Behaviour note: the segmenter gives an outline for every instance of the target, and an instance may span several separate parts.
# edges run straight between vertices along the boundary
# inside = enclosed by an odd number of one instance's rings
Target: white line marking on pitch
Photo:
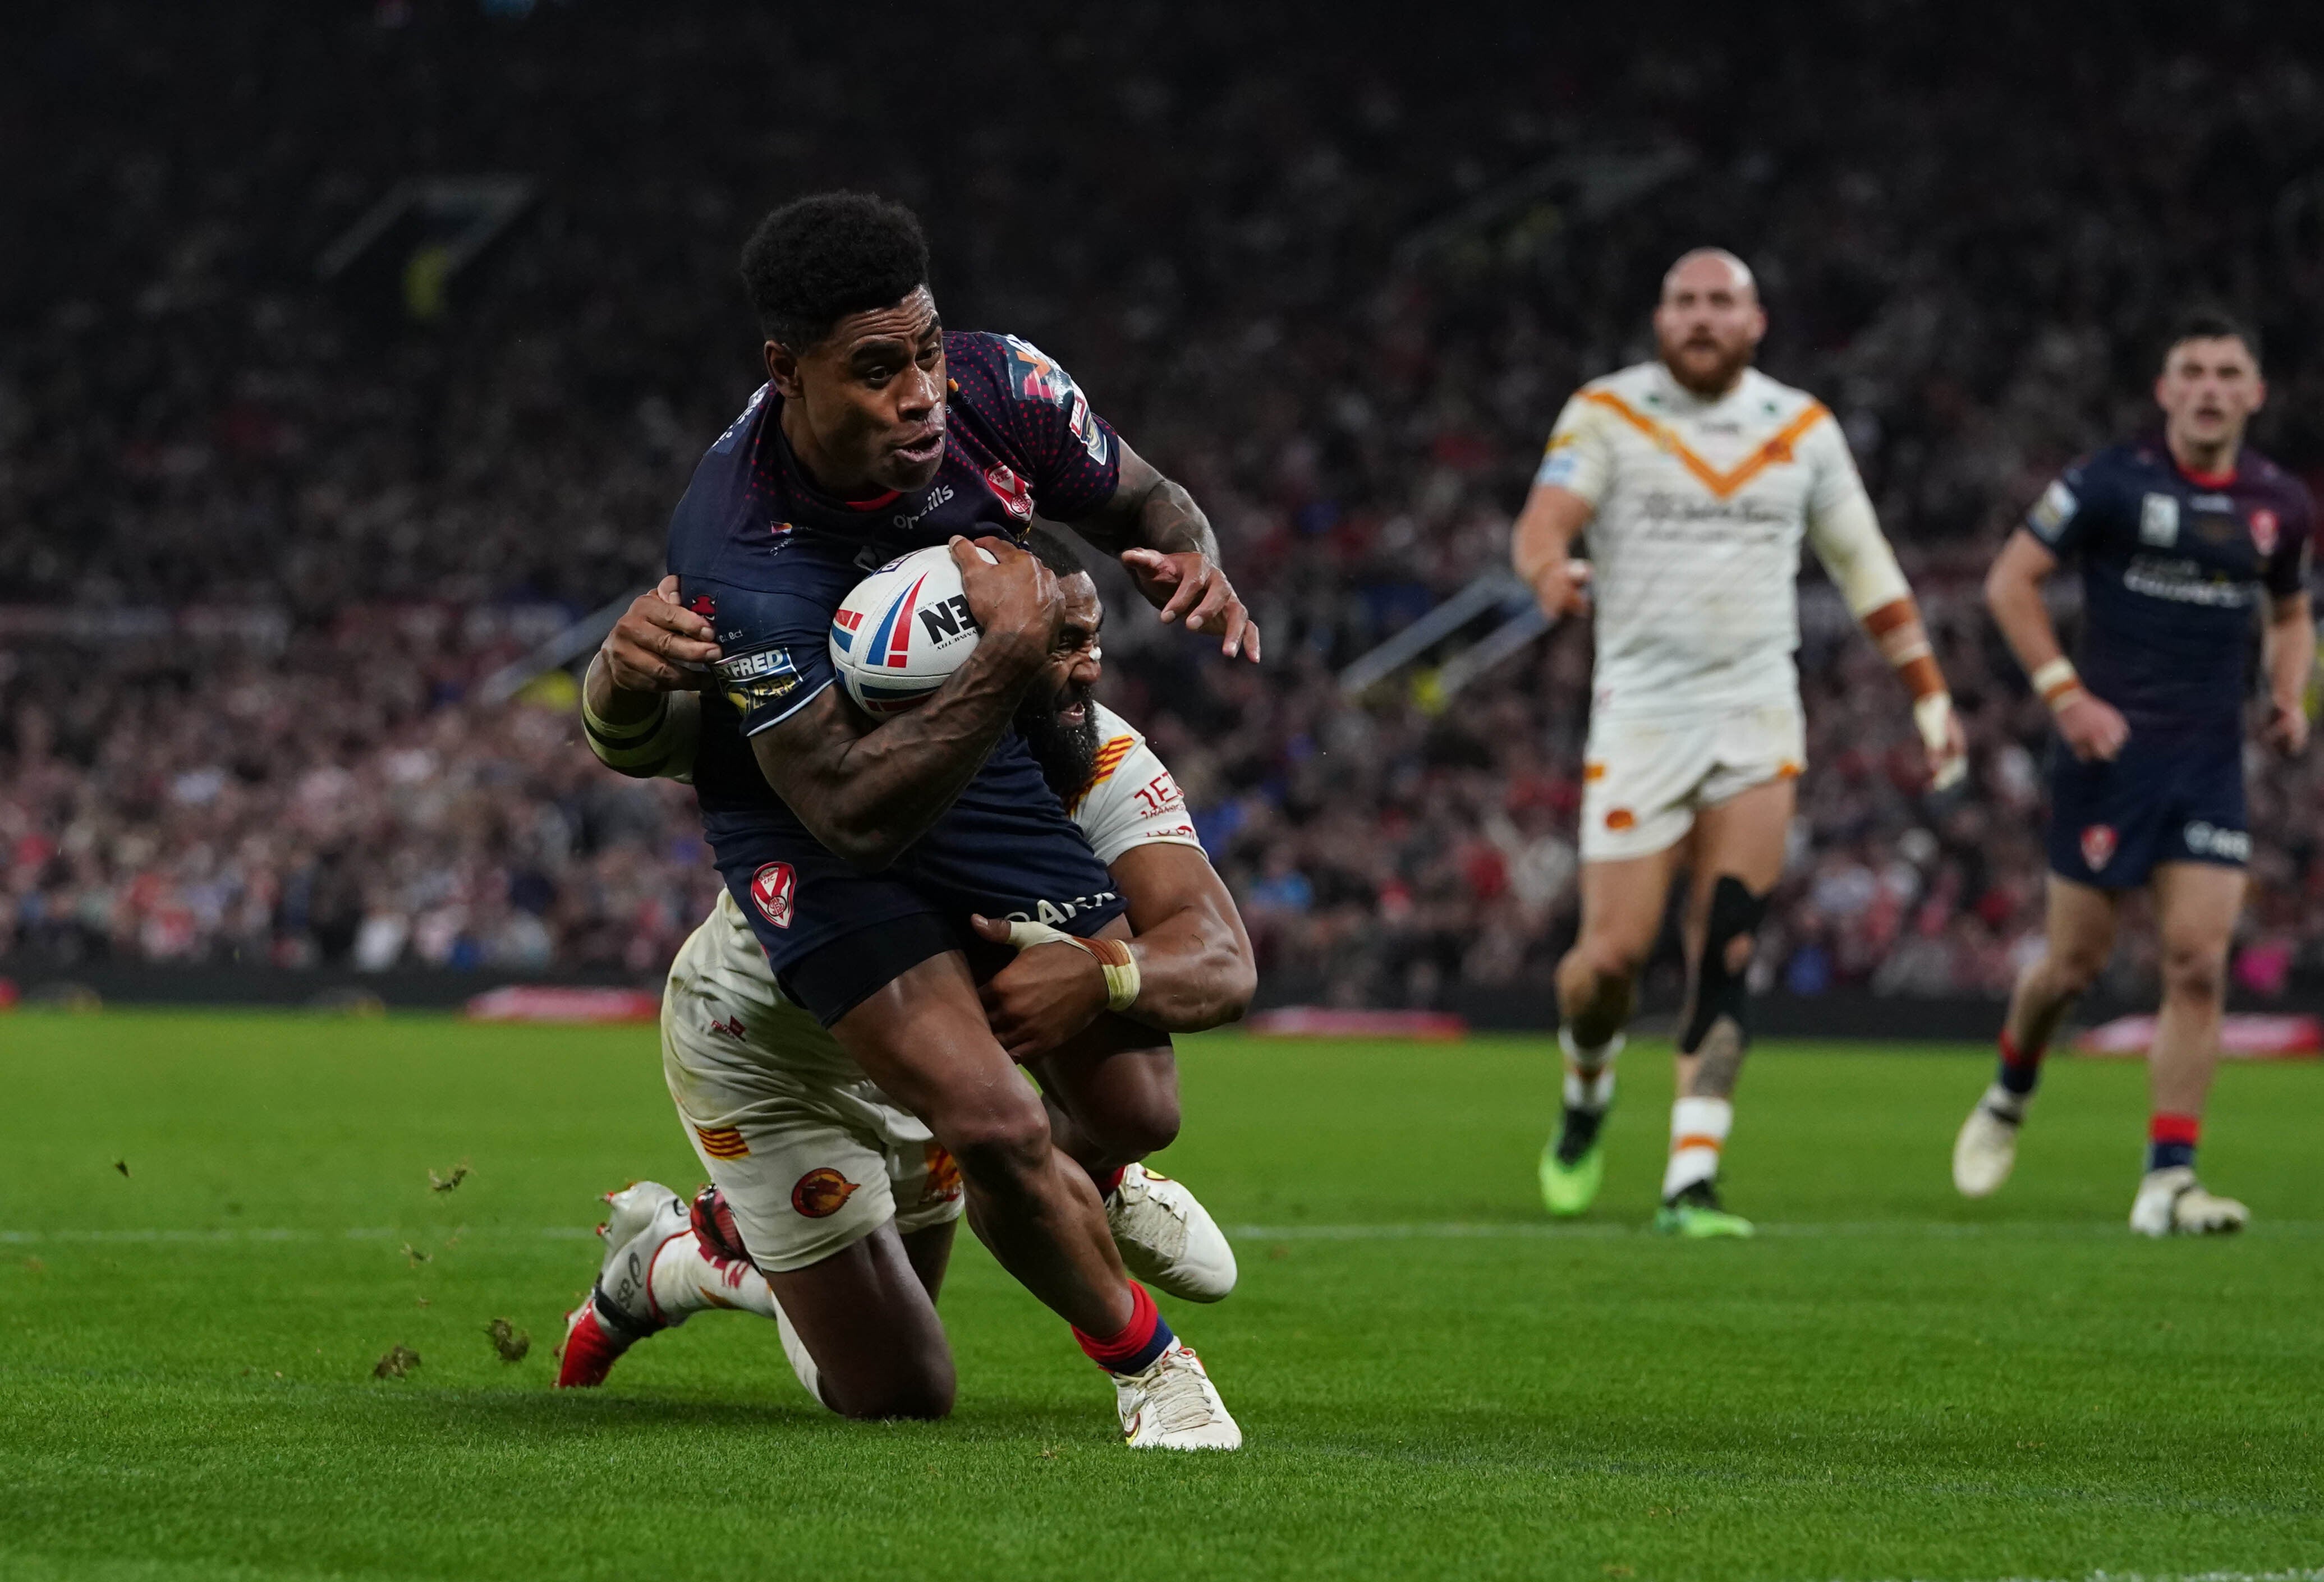
[[[1643,1223],[1598,1222],[1570,1224],[1516,1221],[1229,1226],[1226,1232],[1235,1239],[1343,1241],[1542,1239],[1619,1239],[1653,1234]],[[2122,1239],[2126,1233],[2111,1217],[2102,1220],[1975,1223],[1900,1221],[1759,1223],[1760,1237],[1781,1239],[1853,1239],[1913,1237],[1933,1239]],[[0,1245],[282,1243],[331,1240],[389,1240],[444,1235],[447,1228],[361,1227],[337,1230],[305,1228],[259,1228],[0,1230]],[[451,1233],[478,1238],[595,1239],[595,1228],[576,1224],[540,1227],[455,1227]],[[2266,1219],[2256,1228],[2262,1236],[2324,1237],[2324,1221]],[[2232,1582],[2239,1574],[2180,1579],[2095,1573],[2081,1582]],[[2324,1571],[2281,1574],[2293,1582],[2324,1582]]]
[[[2324,1569],[2304,1568],[2294,1570],[2254,1573],[2236,1571],[2209,1571],[2199,1573],[2149,1573],[2092,1571],[2077,1579],[2012,1577],[1994,1579],[1994,1582],[2324,1582]]]

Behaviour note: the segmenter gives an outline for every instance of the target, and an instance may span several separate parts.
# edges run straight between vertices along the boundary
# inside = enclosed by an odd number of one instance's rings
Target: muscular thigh
[[[990,1031],[964,958],[956,951],[923,961],[869,996],[831,1026],[831,1034],[872,1080],[898,1103],[926,1121],[942,1142],[951,1128],[1035,1101],[1020,1073]]]
[[[1689,953],[1699,950],[1717,881],[1721,876],[1736,878],[1755,896],[1766,896],[1781,878],[1786,856],[1790,827],[1796,805],[1796,780],[1787,777],[1763,782],[1700,812],[1693,836],[1688,920]]]

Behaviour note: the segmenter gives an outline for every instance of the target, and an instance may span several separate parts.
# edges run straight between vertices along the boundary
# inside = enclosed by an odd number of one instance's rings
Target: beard
[[[1047,786],[1069,809],[1085,790],[1093,773],[1099,747],[1098,730],[1089,686],[1070,683],[1053,694],[1028,696],[1016,713],[1012,723],[1031,750]],[[1077,724],[1062,719],[1063,710],[1080,704],[1083,715]]]

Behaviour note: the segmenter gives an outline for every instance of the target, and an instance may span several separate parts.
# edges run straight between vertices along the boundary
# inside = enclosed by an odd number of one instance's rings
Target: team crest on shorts
[[[2087,867],[2095,872],[2103,869],[2114,855],[2117,846],[2116,833],[2109,824],[2094,824],[2086,827],[2081,833],[2080,842],[2080,851]]]
[[[821,1219],[838,1212],[860,1185],[850,1182],[838,1170],[820,1166],[804,1174],[795,1185],[791,1194],[791,1202],[795,1211],[804,1218]]]
[[[932,1141],[925,1145],[925,1174],[920,1203],[927,1204],[953,1200],[960,1196],[963,1189],[959,1167],[951,1154],[941,1144]]]
[[[763,865],[755,871],[750,887],[752,901],[761,914],[773,927],[787,929],[791,926],[796,883],[795,871],[788,863],[776,861]]]

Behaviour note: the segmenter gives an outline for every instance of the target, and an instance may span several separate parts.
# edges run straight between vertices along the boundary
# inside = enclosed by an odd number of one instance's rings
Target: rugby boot
[[[1722,1209],[1714,1183],[1709,1181],[1699,1181],[1685,1187],[1661,1206],[1655,1222],[1655,1231],[1690,1238],[1750,1237],[1757,1232],[1749,1220]]]
[[[1997,1087],[1979,1099],[1959,1131],[1952,1155],[1952,1178],[1958,1192],[1973,1200],[1990,1195],[2002,1186],[2013,1170],[2023,1115],[2023,1101]]]
[[[1193,1349],[1176,1340],[1139,1374],[1113,1375],[1119,1414],[1126,1444],[1132,1449],[1237,1450],[1243,1436]]]
[[[1608,1110],[1566,1105],[1557,1134],[1543,1149],[1538,1166],[1540,1189],[1548,1213],[1557,1218],[1578,1216],[1591,1205],[1602,1182],[1604,1165],[1600,1133]]]
[[[2215,1195],[2203,1187],[2190,1166],[2181,1165],[2149,1172],[2143,1178],[2128,1219],[2133,1231],[2149,1237],[2226,1234],[2240,1230],[2248,1222],[2249,1211],[2241,1201]]]
[[[1217,1301],[1231,1292],[1238,1278],[1238,1266],[1231,1246],[1209,1213],[1183,1183],[1131,1163],[1105,1202],[1108,1222],[1126,1270],[1134,1277],[1181,1300],[1205,1302]]]
[[[609,1218],[600,1231],[608,1245],[600,1274],[586,1300],[567,1315],[566,1337],[558,1350],[558,1388],[586,1388],[602,1384],[616,1360],[635,1342],[669,1326],[655,1312],[649,1285],[653,1256],[667,1241],[689,1230],[686,1201],[658,1183],[643,1182],[608,1196]]]

